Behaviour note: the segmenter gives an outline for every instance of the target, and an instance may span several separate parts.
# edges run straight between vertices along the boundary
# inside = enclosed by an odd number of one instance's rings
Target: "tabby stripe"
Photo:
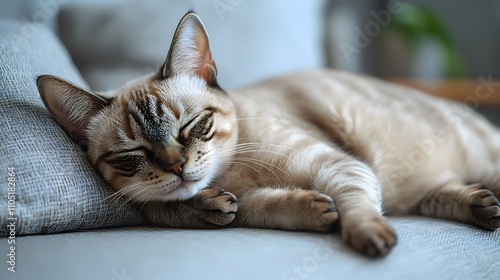
[[[133,132],[130,121],[130,118],[126,118],[126,124],[124,124],[120,134],[120,136],[122,132],[124,136],[133,141],[135,140],[135,135]],[[123,141],[124,139],[125,141],[124,137],[121,137]]]
[[[185,125],[180,128],[180,131],[182,131],[188,127],[191,123],[194,123],[192,122],[196,119],[194,118],[192,119],[185,124]]]
[[[147,96],[142,100],[142,104],[139,104],[138,108],[139,110],[138,114],[139,113],[142,115],[145,122],[144,121],[143,125],[146,126],[148,121],[149,122],[157,123],[157,118],[152,113],[154,112],[153,107],[153,97],[151,96]]]
[[[203,138],[202,140],[205,142],[210,142],[208,141],[212,140],[216,133],[215,132],[215,131],[208,136]]]
[[[213,112],[211,112],[207,114],[196,124],[195,125],[196,129],[197,130],[193,131],[193,136],[197,137],[201,140],[204,141],[208,141],[207,137],[206,136],[210,131],[213,126],[213,120],[212,115],[213,117]]]
[[[146,133],[143,121],[142,121],[140,116],[134,111],[132,110],[128,110],[130,111],[129,114],[135,122],[135,128],[139,128],[137,129],[140,130],[143,135]],[[131,124],[132,131],[134,131],[134,130]]]
[[[144,129],[148,122],[152,120],[149,113],[148,106],[144,100],[141,100],[141,103],[136,103],[132,111],[132,113],[133,113],[137,116],[136,121],[138,120],[138,124],[142,127],[143,127]]]
[[[164,107],[163,103],[157,100],[156,105],[156,112],[157,116],[161,119],[164,119],[165,115],[164,108],[162,107]]]
[[[214,121],[212,117],[213,114],[210,114],[212,115],[208,116],[206,121],[204,122],[206,122],[204,126],[205,126],[202,132],[204,136],[205,135],[208,134],[212,128],[214,124]]]
[[[95,163],[96,165],[100,163],[100,162],[113,155],[118,154],[127,153],[136,151],[141,150],[147,150],[146,147],[142,146],[137,147],[132,149],[129,149],[117,151],[109,151],[103,154],[98,157]]]
[[[118,170],[116,170],[116,174],[117,172],[120,176],[127,177],[132,177],[136,175],[137,173],[137,171],[133,171],[130,173],[125,173]]]
[[[128,137],[128,139],[135,140],[135,135],[133,132],[130,121],[129,114],[129,108],[128,103],[126,98],[121,98],[120,101],[123,108],[127,108],[122,112],[126,112],[126,114],[125,123],[122,122],[123,126],[122,127],[121,132],[119,132],[119,136],[122,141],[125,141]]]
[[[202,140],[206,142],[207,142],[213,139],[214,135],[215,135],[215,131],[214,131],[209,135],[207,134],[211,132],[209,131],[212,131],[214,124],[214,122],[213,118],[211,118],[209,124],[208,124],[203,132],[203,135],[208,135],[202,138]]]

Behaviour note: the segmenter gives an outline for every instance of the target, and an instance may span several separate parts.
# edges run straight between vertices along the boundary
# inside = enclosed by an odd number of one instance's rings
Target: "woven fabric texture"
[[[44,26],[6,21],[0,21],[0,128],[0,176],[4,181],[0,190],[0,236],[7,236],[7,218],[11,217],[8,212],[8,191],[7,184],[9,168],[15,168],[15,185],[15,200],[16,235],[58,232],[79,229],[137,224],[140,220],[139,215],[122,201],[105,200],[113,192],[92,168],[88,162],[85,155],[66,135],[50,116],[39,96],[36,84],[36,77],[43,74],[57,75],[85,87],[86,85],[73,65],[68,54],[55,35]]]
[[[389,217],[389,221],[399,235],[398,243],[387,257],[375,260],[361,256],[343,243],[339,234],[324,234],[251,229],[195,230],[183,230],[159,228],[136,228],[104,230],[53,235],[19,237],[17,254],[24,256],[22,263],[24,268],[15,273],[13,278],[1,278],[3,271],[7,277],[8,270],[0,270],[0,279],[69,279],[76,280],[99,279],[190,279],[247,280],[268,279],[277,280],[354,279],[373,280],[377,279],[418,280],[468,279],[493,280],[499,279],[500,247],[500,231],[491,232],[472,226],[449,221],[419,217]],[[58,259],[58,269],[46,269],[52,267],[55,259]],[[117,278],[117,274],[130,276]]]

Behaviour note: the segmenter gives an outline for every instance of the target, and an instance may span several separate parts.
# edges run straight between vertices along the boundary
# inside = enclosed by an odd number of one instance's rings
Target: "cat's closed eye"
[[[121,175],[126,175],[131,176],[135,174],[140,166],[144,162],[145,158],[144,156],[127,154],[125,155],[121,155],[113,157],[105,161],[110,165],[110,166],[116,169],[125,173]]]
[[[128,176],[133,176],[145,162],[147,158],[147,153],[145,154],[141,152],[135,151],[136,152],[121,153],[116,155],[110,156],[107,160],[106,158],[106,163],[121,173],[121,175]]]
[[[186,141],[190,138],[189,137],[201,140],[206,142],[211,140],[215,134],[214,127],[214,110],[207,109],[200,114],[189,122],[182,128],[181,127],[180,139]]]

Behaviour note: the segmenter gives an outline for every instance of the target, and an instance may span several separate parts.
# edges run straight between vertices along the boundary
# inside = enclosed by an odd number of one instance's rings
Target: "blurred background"
[[[496,80],[500,79],[500,1],[494,0],[471,1],[467,0],[372,0],[272,0],[194,0],[188,1],[156,0],[0,0],[0,18],[21,21],[25,27],[23,37],[37,31],[31,23],[47,25],[56,32],[83,76],[92,88],[98,90],[112,89],[133,78],[144,75],[159,68],[167,53],[174,30],[180,18],[190,9],[194,9],[203,20],[210,36],[213,53],[219,72],[219,83],[226,88],[240,87],[283,73],[305,69],[327,67],[366,74],[410,85],[468,103],[474,107],[500,103]],[[488,98],[477,102],[473,98],[481,85],[488,90]],[[423,79],[434,83],[422,83]]]
[[[483,1],[449,0],[434,1],[430,0],[396,1],[359,1],[335,0],[330,2],[329,8],[328,25],[331,29],[329,46],[332,54],[330,61],[333,65],[354,71],[364,72],[381,77],[390,76],[399,76],[429,78],[474,78],[491,74],[495,77],[500,77],[500,1],[488,0]],[[349,43],[354,46],[354,54],[347,60],[343,55],[339,41]]]

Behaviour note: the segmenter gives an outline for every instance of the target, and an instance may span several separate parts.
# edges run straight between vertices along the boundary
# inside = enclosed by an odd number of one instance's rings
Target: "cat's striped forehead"
[[[168,81],[156,83],[150,83],[140,87],[130,88],[127,93],[121,95],[121,99],[122,109],[125,116],[124,123],[128,126],[119,132],[123,141],[125,136],[133,141],[138,136],[147,140],[153,144],[160,143],[165,143],[178,136],[179,129],[202,111],[204,107],[209,106],[210,96],[214,94],[209,92],[204,83],[198,83],[196,79],[190,79],[181,77],[173,81]]]
[[[174,131],[177,129],[181,111],[183,112],[182,104],[167,104],[161,97],[157,95],[155,91],[146,92],[140,91],[138,92],[134,92],[126,101],[126,105],[125,112],[128,113],[127,120],[134,135],[138,135],[148,140],[153,143],[158,143],[165,142],[171,133],[168,131]]]

